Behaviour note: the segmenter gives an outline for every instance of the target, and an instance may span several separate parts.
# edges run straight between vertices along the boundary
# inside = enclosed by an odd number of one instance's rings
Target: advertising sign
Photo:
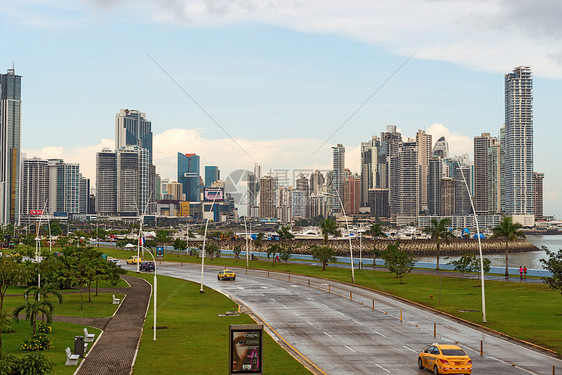
[[[30,210],[29,213],[29,215],[44,215],[43,210]]]
[[[157,256],[163,256],[164,254],[164,248],[162,247],[158,247],[157,246],[156,251]]]
[[[215,202],[218,202],[223,201],[223,189],[221,188],[205,188],[204,191],[204,200],[207,201],[211,201],[215,200]]]
[[[229,330],[229,374],[263,374],[262,350],[263,325],[230,325]]]

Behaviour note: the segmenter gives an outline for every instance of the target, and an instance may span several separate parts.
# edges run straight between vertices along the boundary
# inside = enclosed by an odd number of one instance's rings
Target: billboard
[[[219,202],[223,201],[224,197],[224,192],[223,188],[218,188],[208,187],[204,189],[204,200],[207,201],[212,201]]]
[[[30,210],[29,213],[29,215],[42,215],[44,214],[43,210]]]
[[[263,374],[263,339],[263,325],[249,325],[230,325],[229,330],[229,337],[230,341],[229,350],[229,374]]]

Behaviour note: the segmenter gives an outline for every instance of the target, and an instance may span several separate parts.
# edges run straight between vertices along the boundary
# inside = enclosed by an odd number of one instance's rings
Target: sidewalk
[[[83,375],[102,374],[118,374],[129,375],[132,370],[132,366],[144,324],[145,316],[150,299],[151,287],[145,280],[129,276],[121,276],[132,286],[128,288],[121,288],[120,292],[126,294],[114,316],[110,318],[105,322],[101,321],[93,322],[105,326],[103,334],[98,338],[75,374]]]

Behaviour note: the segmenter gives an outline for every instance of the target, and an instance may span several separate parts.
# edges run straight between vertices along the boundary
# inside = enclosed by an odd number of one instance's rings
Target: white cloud
[[[466,153],[472,156],[474,148],[473,147],[473,138],[464,135],[459,133],[452,133],[447,127],[442,124],[438,123],[434,123],[428,128],[427,133],[432,135],[432,141],[434,146],[436,142],[440,137],[444,136],[449,146],[449,150],[452,155],[461,155]]]

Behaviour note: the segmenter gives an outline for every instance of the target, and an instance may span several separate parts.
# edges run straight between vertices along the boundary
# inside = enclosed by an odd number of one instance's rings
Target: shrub
[[[28,340],[24,340],[24,345],[23,343],[19,349],[29,351],[41,351],[53,348],[54,347],[50,338],[45,334],[37,334],[31,335]]]
[[[52,327],[47,324],[46,322],[41,321],[36,323],[36,329],[38,333],[42,333],[49,334],[52,332]]]
[[[53,373],[53,366],[51,362],[43,355],[39,353],[34,353],[26,355],[22,358],[18,359],[16,365],[17,373],[20,375],[44,375]]]
[[[3,353],[3,352],[0,347],[0,375],[7,375],[12,374],[15,372],[16,368],[17,360],[15,356],[7,353]]]

